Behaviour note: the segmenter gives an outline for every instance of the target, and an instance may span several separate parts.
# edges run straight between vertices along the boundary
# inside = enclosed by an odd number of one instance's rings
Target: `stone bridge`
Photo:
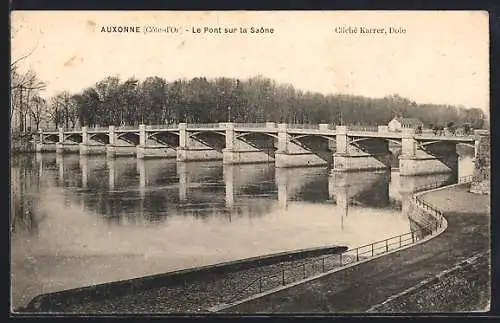
[[[328,124],[311,125],[281,124],[268,122],[259,124],[239,123],[145,125],[120,127],[92,128],[83,127],[77,130],[40,131],[37,142],[37,151],[78,152],[82,155],[104,153],[110,158],[129,155],[139,158],[162,157],[170,157],[180,161],[222,160],[224,164],[235,164],[273,162],[277,168],[292,167],[332,165],[335,171],[360,171],[389,169],[391,164],[390,142],[401,147],[399,161],[400,175],[416,175],[448,172],[458,170],[458,160],[455,146],[459,143],[476,147],[482,132],[478,131],[473,135],[464,136],[436,135],[428,131],[418,134],[412,129],[405,129],[401,132],[390,132],[386,126],[370,127],[346,126],[335,126]]]

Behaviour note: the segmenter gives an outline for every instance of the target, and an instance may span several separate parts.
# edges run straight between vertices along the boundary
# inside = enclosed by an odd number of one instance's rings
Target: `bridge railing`
[[[378,127],[376,126],[370,126],[352,125],[348,125],[347,128],[348,131],[352,131],[367,132],[378,132]]]
[[[52,127],[43,129],[42,130],[43,133],[50,132],[58,132],[58,129],[55,127]]]
[[[267,127],[266,123],[234,123],[234,127],[237,128],[254,129],[260,129],[267,128]]]
[[[437,233],[443,226],[444,220],[443,211],[415,195],[411,198],[417,206],[435,218],[435,222],[415,230],[354,248],[352,248],[340,253],[327,255],[312,260],[302,261],[298,260],[296,264],[281,269],[274,273],[270,274],[260,275],[256,278],[252,280],[228,297],[219,294],[219,303],[230,303],[242,298],[247,297],[273,289],[300,280],[343,266],[371,258],[410,245],[414,244],[428,236]],[[435,182],[430,184],[421,186],[416,189],[416,192],[444,186],[446,183]],[[472,181],[472,176],[465,176],[458,179],[458,183],[466,183]]]
[[[319,128],[319,124],[287,124],[287,127],[290,129],[305,129],[305,130],[309,129],[314,130],[318,130]]]
[[[106,127],[99,126],[95,127],[90,127],[89,126],[88,131],[104,131],[104,130],[108,131],[109,129],[109,127]]]
[[[210,129],[219,128],[220,126],[220,124],[218,123],[207,123],[203,124],[192,123],[188,123],[187,126],[188,129],[193,128],[200,129],[198,128],[205,129]]]
[[[139,126],[131,125],[119,125],[121,126],[117,126],[116,125],[115,130],[138,130],[139,128]]]
[[[440,223],[431,227],[427,227],[415,230],[354,248],[339,253],[326,255],[310,260],[301,261],[297,260],[295,264],[285,267],[270,274],[261,275],[247,283],[229,296],[219,294],[219,303],[231,303],[237,300],[241,299],[301,280],[344,266],[362,261],[416,243],[428,235],[435,233],[440,229],[442,224]]]
[[[161,124],[157,125],[151,125],[151,129],[176,129],[178,128],[178,124]]]

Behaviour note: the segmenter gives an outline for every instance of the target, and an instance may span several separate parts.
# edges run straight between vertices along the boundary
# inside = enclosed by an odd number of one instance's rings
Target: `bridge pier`
[[[141,159],[146,158],[175,158],[177,155],[176,151],[172,148],[165,145],[153,144],[152,140],[148,140],[148,128],[151,128],[151,126],[146,126],[141,124],[139,127],[139,144],[136,148],[136,154],[137,158]]]
[[[401,154],[399,158],[399,163],[400,175],[407,176],[437,174],[453,172],[458,174],[458,155],[456,152],[456,143],[452,142],[451,143],[443,142],[435,145],[433,151],[426,151],[423,147],[424,144],[419,144],[415,138],[415,133],[414,129],[409,129],[405,128],[402,133],[401,150]]]
[[[314,153],[302,147],[295,143],[291,142],[291,135],[288,133],[287,124],[278,124],[278,148],[275,154],[275,167],[279,168],[284,167],[320,166],[324,166],[328,165],[328,162],[324,160]]]
[[[109,126],[109,134],[108,132],[109,139],[109,143],[106,147],[106,154],[108,158],[113,158],[121,156],[135,156],[137,152],[136,146],[129,145],[119,144],[115,129],[115,126]]]
[[[91,144],[89,137],[88,131],[88,127],[84,126],[83,126],[81,130],[82,132],[82,141],[79,145],[79,151],[80,155],[90,155],[97,154],[106,153],[106,146],[102,144]]]
[[[108,188],[109,190],[113,190],[115,189],[116,175],[115,176],[116,167],[115,160],[110,158],[106,160],[106,166],[108,170]]]
[[[74,143],[62,143],[58,142],[57,144],[56,142],[56,153],[60,154],[67,153],[79,153],[80,150],[79,145],[80,144]]]
[[[56,152],[56,143],[38,143],[38,141],[35,145],[35,150],[37,153],[46,152]]]
[[[221,153],[210,147],[205,145],[191,137],[188,132],[186,123],[179,123],[179,147],[177,148],[176,155],[177,161],[192,161],[215,160],[220,160],[223,158]]]
[[[166,146],[161,146],[157,145],[159,146],[137,146],[136,148],[136,152],[137,158],[141,159],[150,158],[176,158],[177,154],[176,150]]]
[[[337,207],[339,222],[340,229],[343,230],[346,223],[349,211],[349,183],[347,179],[346,173],[330,172],[328,180],[328,186],[330,199]]]
[[[225,184],[225,206],[230,209],[234,207],[235,205],[235,185],[234,181],[236,176],[235,175],[236,171],[234,167],[230,166],[226,166],[228,167],[223,167],[223,176]]]
[[[487,130],[474,130],[475,140],[475,149],[474,164],[473,179],[470,191],[473,193],[486,194],[490,194],[491,188],[490,174],[491,170],[490,136]]]
[[[89,161],[87,156],[86,155],[82,155],[79,160],[80,170],[81,168],[82,187],[83,189],[87,189],[88,187],[88,183],[89,165]]]
[[[44,152],[55,152],[56,150],[56,143],[46,143],[44,139],[44,135],[42,130],[40,128],[39,133],[39,139],[35,144],[35,152],[39,153]]]
[[[370,145],[366,145],[366,143],[360,143],[359,146],[366,146],[368,151],[365,151],[361,148],[353,145],[353,141],[348,138],[346,126],[336,126],[336,151],[334,154],[334,165],[333,169],[336,171],[359,171],[386,170],[390,169],[391,163],[391,154],[388,147],[388,142],[381,140],[372,140]]]
[[[59,140],[56,144],[56,152],[57,154],[70,153],[75,153],[79,152],[79,147],[77,143],[71,143],[65,142],[64,134],[64,130],[61,126],[58,131]]]
[[[190,181],[189,173],[188,173],[186,164],[181,162],[182,163],[177,163],[177,170],[176,168],[177,175],[179,179],[179,201],[184,202],[187,200],[188,194],[188,188]]]
[[[274,162],[274,157],[271,157],[269,151],[265,151],[249,144],[237,138],[234,128],[234,123],[229,123],[224,123],[226,131],[225,138],[225,147],[223,150],[223,164],[235,164],[258,163],[263,163]],[[269,123],[266,123],[266,127],[271,128],[275,128],[275,123]]]

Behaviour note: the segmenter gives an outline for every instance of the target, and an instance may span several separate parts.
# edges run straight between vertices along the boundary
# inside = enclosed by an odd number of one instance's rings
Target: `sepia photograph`
[[[130,314],[200,315],[309,314],[341,315],[467,313],[487,313],[491,306],[491,261],[489,43],[489,15],[484,11],[12,11],[10,15],[10,310],[12,315],[105,315]]]

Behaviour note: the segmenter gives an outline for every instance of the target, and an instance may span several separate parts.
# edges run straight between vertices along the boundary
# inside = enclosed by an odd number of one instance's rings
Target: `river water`
[[[358,246],[410,231],[409,220],[400,212],[415,187],[438,181],[443,184],[456,182],[456,174],[411,177],[399,176],[398,171],[384,172],[333,173],[325,167],[285,169],[276,169],[273,164],[223,166],[221,162],[180,163],[169,159],[139,160],[127,157],[112,159],[101,156],[56,155],[50,153],[12,156],[11,173],[11,247],[12,307],[25,306],[34,296],[44,293],[238,259],[283,251],[330,245]],[[459,176],[471,175],[473,164],[471,154],[459,157]]]

